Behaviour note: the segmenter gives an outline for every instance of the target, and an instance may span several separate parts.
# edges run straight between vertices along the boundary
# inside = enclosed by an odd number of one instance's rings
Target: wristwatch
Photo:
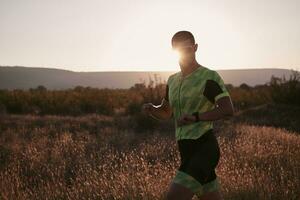
[[[193,112],[192,115],[195,116],[196,120],[195,118],[195,122],[199,122],[200,121],[199,116],[199,112],[197,111],[195,112]]]

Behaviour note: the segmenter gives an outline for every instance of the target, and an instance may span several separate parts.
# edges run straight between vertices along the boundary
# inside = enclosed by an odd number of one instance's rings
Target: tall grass
[[[83,117],[35,116],[28,116],[8,115],[1,118],[0,129],[0,156],[1,160],[0,173],[0,191],[1,199],[164,199],[169,184],[179,165],[180,159],[173,131],[165,130],[164,134],[160,131],[156,130],[146,133],[133,131],[131,127],[126,125],[128,118],[117,118],[94,115],[88,115]],[[221,157],[217,170],[222,185],[221,189],[225,199],[299,199],[300,171],[300,136],[292,132],[278,128],[250,125],[246,123],[233,123],[229,120],[224,123],[218,123],[216,127],[216,134],[221,148]]]

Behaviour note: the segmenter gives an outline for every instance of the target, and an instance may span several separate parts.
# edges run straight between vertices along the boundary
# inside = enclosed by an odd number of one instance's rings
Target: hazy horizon
[[[87,71],[81,71],[80,69],[76,70],[70,69],[71,68],[56,67],[38,66],[20,66],[22,65],[8,66],[0,65],[0,67],[16,67],[35,68],[50,69],[65,70],[75,72],[167,72],[174,71],[178,71],[181,69],[169,70],[150,70],[152,69],[146,70],[138,70],[134,69],[128,70],[117,70],[119,69],[111,70],[110,69],[104,70],[96,70],[98,69]],[[280,70],[284,69],[289,70],[295,70],[300,72],[299,69],[279,67],[260,67],[256,68],[252,67],[244,68],[232,68],[218,69],[214,69],[208,66],[204,66],[214,70],[260,70],[269,69]]]
[[[171,49],[171,37],[179,30],[189,30],[194,34],[196,42],[199,46],[196,54],[198,63],[215,70],[232,69],[250,69],[273,68],[300,70],[300,28],[299,23],[300,15],[298,11],[300,1],[295,0],[283,1],[275,0],[257,1],[217,0],[195,1],[127,1],[113,0],[108,2],[92,0],[88,2],[81,0],[51,0],[40,1],[32,0],[23,1],[11,0],[0,0],[0,66],[17,66],[55,68],[81,72],[99,71],[176,71],[180,70],[176,56]]]

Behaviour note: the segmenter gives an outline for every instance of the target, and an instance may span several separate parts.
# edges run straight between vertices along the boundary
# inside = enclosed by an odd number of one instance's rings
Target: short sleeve
[[[211,77],[207,80],[206,79],[205,88],[203,94],[207,99],[213,103],[214,103],[219,99],[222,97],[226,96],[230,96],[228,91],[226,87],[225,86],[224,82],[220,76],[217,72],[213,71],[214,72]]]

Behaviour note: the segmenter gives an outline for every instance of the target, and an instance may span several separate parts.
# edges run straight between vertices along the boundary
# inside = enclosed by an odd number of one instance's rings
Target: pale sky
[[[45,67],[66,69],[76,71],[176,71],[180,70],[176,55],[171,49],[171,38],[177,31],[187,30],[192,32],[199,46],[196,55],[199,63],[212,69],[271,68],[300,69],[300,0],[186,0],[180,1],[172,0],[30,0],[0,0],[0,66],[12,66]]]

